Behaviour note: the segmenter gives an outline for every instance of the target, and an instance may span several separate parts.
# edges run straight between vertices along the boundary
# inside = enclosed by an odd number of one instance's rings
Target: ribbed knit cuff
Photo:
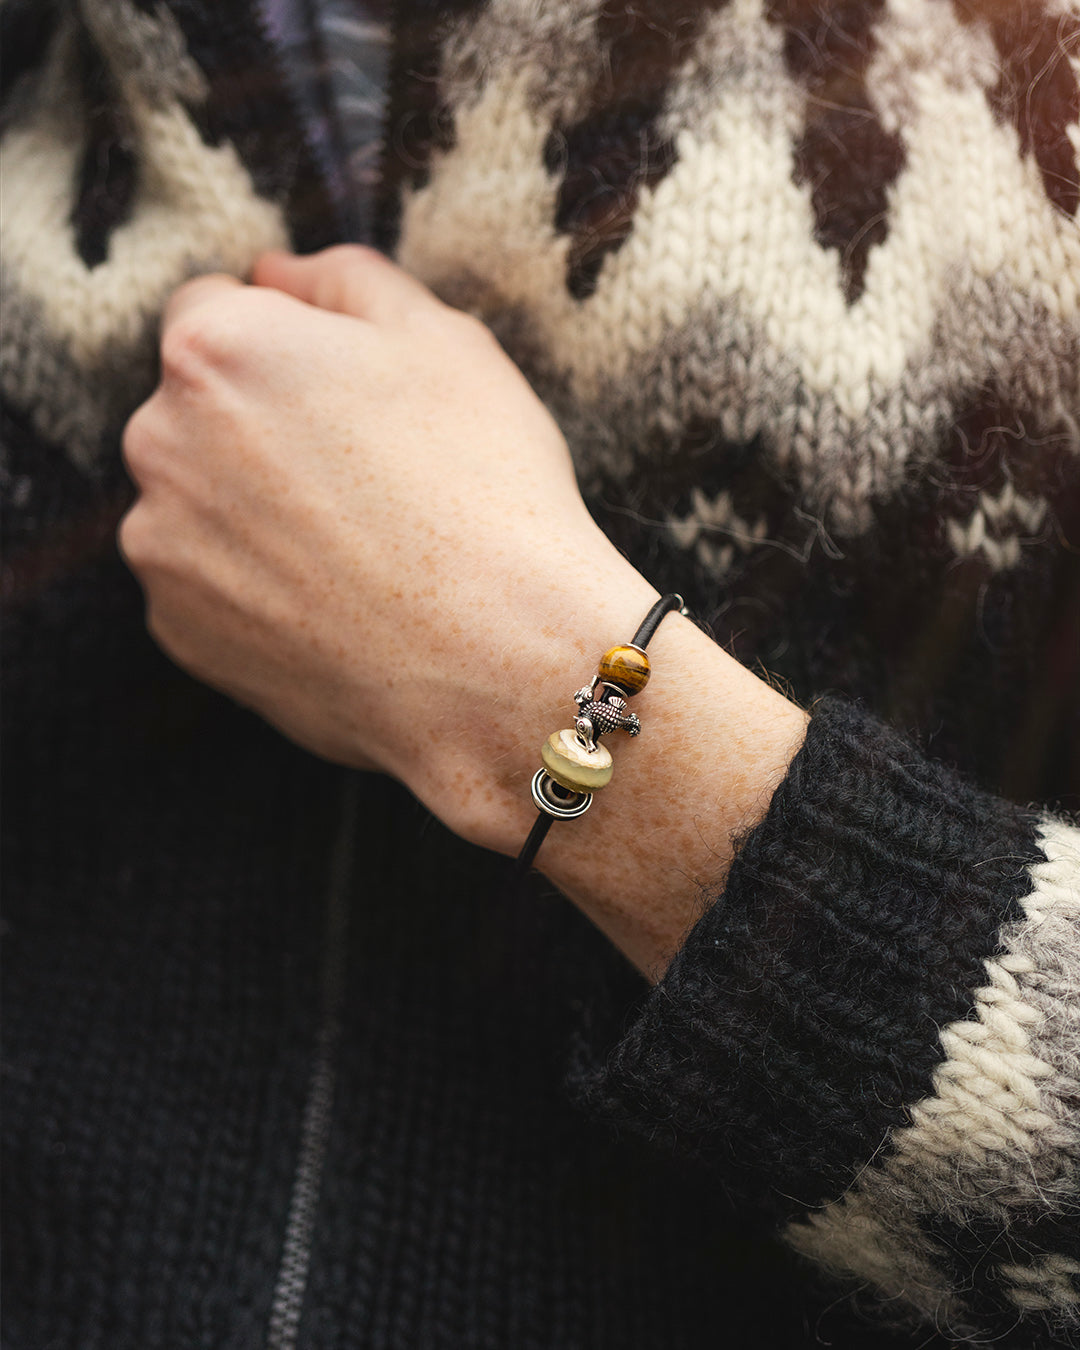
[[[731,868],[725,890],[697,925],[607,1062],[587,1077],[585,1097],[598,1113],[714,1165],[730,1188],[782,1220],[837,1198],[880,1149],[890,1130],[906,1123],[909,1107],[931,1093],[932,1073],[945,1057],[938,1029],[973,1015],[973,991],[986,982],[985,960],[998,949],[1002,926],[1023,917],[1019,899],[1031,889],[1030,865],[1042,859],[1033,815],[980,793],[857,708],[838,700],[823,700],[814,711],[806,741],[764,820],[744,841]]]
[[[849,704],[826,700],[814,712],[807,739],[764,819],[737,853],[724,892],[706,913],[603,1067],[586,1076],[585,1095],[600,1113],[709,1164],[751,1213],[779,1225],[790,1245],[884,1306],[886,1318],[913,1317],[967,1343],[1025,1349],[1080,1345],[1080,828],[988,797]]]

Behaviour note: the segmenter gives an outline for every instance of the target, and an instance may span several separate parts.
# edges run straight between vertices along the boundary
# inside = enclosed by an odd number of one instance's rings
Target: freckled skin
[[[573,720],[572,693],[591,677],[603,652],[630,637],[657,594],[600,533],[580,500],[567,447],[551,417],[484,327],[438,302],[425,288],[371,250],[343,246],[305,260],[272,253],[259,261],[250,287],[224,277],[201,278],[179,289],[162,324],[162,383],[126,428],[124,454],[141,493],[119,532],[122,550],[145,590],[150,631],[179,665],[255,710],[315,754],[399,778],[452,829],[474,843],[516,854],[536,815],[527,789],[545,736]],[[640,738],[613,740],[614,776],[585,818],[553,827],[537,865],[650,977],[660,974],[702,906],[702,887],[718,885],[731,858],[731,836],[758,819],[805,731],[805,715],[680,617],[670,617],[649,646],[653,676],[633,704],[644,725]],[[549,567],[553,551],[578,559],[574,570]],[[692,711],[676,693],[688,687],[703,691]],[[574,579],[583,572],[593,579],[586,597]]]

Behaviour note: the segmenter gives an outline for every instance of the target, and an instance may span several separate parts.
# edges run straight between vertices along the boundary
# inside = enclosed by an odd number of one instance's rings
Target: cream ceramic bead
[[[582,746],[573,728],[553,732],[543,745],[541,754],[544,767],[553,779],[564,787],[577,792],[596,792],[610,781],[613,771],[613,761],[610,752],[600,743],[591,752]]]

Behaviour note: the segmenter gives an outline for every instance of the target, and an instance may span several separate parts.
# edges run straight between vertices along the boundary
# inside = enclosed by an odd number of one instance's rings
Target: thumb
[[[339,245],[312,255],[300,256],[279,251],[264,253],[256,262],[252,274],[253,284],[277,289],[311,305],[375,323],[396,326],[406,322],[420,309],[443,305],[426,287],[376,250],[358,245]]]

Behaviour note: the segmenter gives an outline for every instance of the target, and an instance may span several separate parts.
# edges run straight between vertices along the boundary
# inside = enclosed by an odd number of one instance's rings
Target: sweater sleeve
[[[767,1212],[789,1244],[834,1274],[961,1339],[1020,1345],[1080,1345],[1080,830],[982,794],[845,701],[819,703],[806,741],[764,819],[739,849],[723,893],[708,910],[586,1092],[601,1113],[708,1162],[732,1191]]]

